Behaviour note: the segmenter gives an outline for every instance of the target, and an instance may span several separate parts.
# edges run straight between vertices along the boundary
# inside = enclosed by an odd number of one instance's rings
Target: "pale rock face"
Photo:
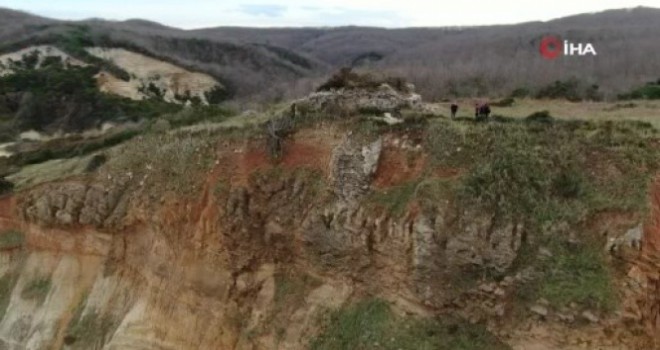
[[[348,134],[343,143],[334,149],[331,163],[333,180],[336,193],[341,198],[347,201],[357,200],[368,191],[372,177],[376,170],[382,149],[382,140],[380,138],[372,143],[362,146],[355,143]]]
[[[207,74],[192,72],[178,66],[123,49],[92,47],[85,49],[92,55],[113,63],[127,72],[131,75],[130,81],[124,81],[105,71],[99,73],[96,77],[99,88],[102,92],[110,93],[136,100],[142,100],[148,96],[143,92],[151,83],[162,92],[164,100],[168,102],[181,103],[187,102],[177,98],[177,96],[184,96],[197,97],[204,103],[208,103],[205,94],[217,87],[221,87],[220,83]],[[59,57],[65,65],[76,66],[86,66],[86,63],[71,56],[54,46],[47,45],[29,47],[9,54],[0,55],[0,76],[12,74],[11,63],[21,61],[24,55],[28,55],[37,52],[38,58],[37,67],[41,66],[46,57]]]
[[[22,61],[23,56],[37,52],[39,60],[36,67],[40,67],[46,57],[59,57],[65,65],[81,66],[85,66],[85,63],[72,57],[58,48],[50,45],[41,45],[39,46],[32,46],[8,54],[0,55],[0,76],[11,74],[13,72],[10,67],[12,61],[17,62]]]
[[[382,113],[391,112],[397,112],[403,109],[422,109],[422,101],[421,96],[413,92],[398,92],[388,85],[384,85],[375,90],[337,90],[316,92],[302,99],[295,102],[296,107],[300,110],[302,115],[309,114],[321,114],[336,118],[344,117],[358,114],[365,111]]]
[[[198,97],[203,103],[207,103],[205,93],[220,85],[214,78],[205,74],[191,72],[175,65],[123,49],[94,47],[86,49],[92,55],[111,62],[123,69],[131,75],[131,79],[127,82],[119,79],[106,72],[100,73],[97,77],[101,90],[137,100],[143,99],[147,96],[140,90],[152,84],[164,93],[164,99],[169,102],[183,102],[177,100],[177,96],[183,96],[189,93],[191,97]]]

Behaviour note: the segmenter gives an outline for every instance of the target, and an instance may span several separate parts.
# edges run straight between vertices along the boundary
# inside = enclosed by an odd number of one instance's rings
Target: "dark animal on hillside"
[[[458,105],[456,103],[452,103],[450,108],[451,112],[451,117],[452,119],[455,118],[458,110]]]

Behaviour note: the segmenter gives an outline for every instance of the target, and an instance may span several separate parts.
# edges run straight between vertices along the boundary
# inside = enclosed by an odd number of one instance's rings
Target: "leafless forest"
[[[298,96],[308,91],[338,68],[347,66],[401,76],[415,83],[420,93],[429,101],[458,96],[505,96],[517,89],[535,91],[555,81],[576,80],[583,87],[597,86],[600,96],[609,98],[660,77],[660,9],[637,8],[629,10],[617,10],[568,17],[548,22],[533,22],[514,25],[473,27],[389,29],[356,27],[329,28],[263,29],[221,27],[186,31],[142,20],[115,22],[100,20],[73,22],[56,21],[9,10],[0,10],[0,50],[5,52],[34,43],[67,41],[72,33],[78,33],[81,45],[123,46],[211,74],[230,86],[235,98],[269,101]],[[594,57],[562,57],[553,61],[544,60],[537,51],[541,37],[548,34],[558,35],[573,42],[591,42],[599,54]]]

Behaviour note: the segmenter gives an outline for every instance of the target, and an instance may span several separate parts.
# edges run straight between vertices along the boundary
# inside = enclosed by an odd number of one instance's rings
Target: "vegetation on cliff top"
[[[430,163],[421,175],[394,187],[375,190],[368,200],[400,217],[415,201],[425,207],[434,207],[441,201],[451,200],[454,207],[462,209],[473,208],[479,212],[492,213],[498,220],[524,223],[527,236],[517,260],[507,274],[512,274],[518,269],[532,267],[537,273],[536,278],[525,288],[523,298],[532,301],[544,298],[557,308],[575,303],[581,307],[611,312],[616,305],[617,294],[603,249],[605,242],[601,233],[586,229],[595,215],[605,212],[631,213],[637,222],[642,221],[648,209],[647,186],[658,169],[659,149],[654,145],[658,135],[654,127],[642,122],[621,122],[565,121],[551,118],[520,120],[499,117],[488,123],[477,123],[467,120],[452,121],[438,118],[425,120],[425,148],[431,157]],[[447,169],[460,175],[439,180],[434,169]],[[475,279],[503,276],[484,269],[474,275]],[[541,247],[552,252],[548,259],[539,259],[537,253]],[[381,126],[375,133],[388,132],[392,127]],[[421,130],[414,124],[408,132],[417,133]]]

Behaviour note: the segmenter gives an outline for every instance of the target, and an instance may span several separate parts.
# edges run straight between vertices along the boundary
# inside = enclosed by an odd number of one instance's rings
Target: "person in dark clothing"
[[[491,111],[490,107],[488,103],[484,103],[481,108],[482,109],[481,113],[483,118],[486,119],[488,119],[491,112]]]
[[[458,109],[458,104],[455,102],[454,101],[451,105],[450,109],[451,111],[451,117],[453,120],[456,116]]]

